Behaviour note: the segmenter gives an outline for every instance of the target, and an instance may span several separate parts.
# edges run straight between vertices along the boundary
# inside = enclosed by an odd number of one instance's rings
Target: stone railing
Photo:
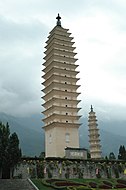
[[[57,158],[51,159],[53,158],[48,159],[32,158],[22,158],[22,161],[19,163],[15,169],[14,173],[14,177],[17,178],[29,178],[27,177],[34,178],[126,178],[126,161],[116,160],[72,160]]]

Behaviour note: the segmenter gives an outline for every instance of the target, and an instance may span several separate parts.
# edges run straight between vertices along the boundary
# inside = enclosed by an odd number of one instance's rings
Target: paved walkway
[[[35,190],[35,189],[30,183],[27,179],[0,179],[0,190]]]

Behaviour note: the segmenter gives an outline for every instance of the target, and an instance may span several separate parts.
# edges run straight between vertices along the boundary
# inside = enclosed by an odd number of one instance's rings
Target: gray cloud
[[[42,100],[41,99],[41,84],[42,80],[41,77],[42,73],[41,71],[44,54],[43,53],[46,39],[50,30],[54,27],[56,22],[55,18],[58,12],[61,14],[63,26],[68,28],[73,26],[71,32],[76,35],[75,41],[79,40],[77,44],[79,47],[80,52],[77,51],[80,65],[82,80],[81,78],[82,92],[82,106],[85,107],[85,112],[88,113],[88,105],[93,104],[99,108],[95,110],[99,112],[100,109],[110,113],[108,106],[114,110],[115,108],[112,103],[106,101],[102,101],[103,97],[98,101],[99,96],[95,97],[94,91],[89,89],[93,87],[88,85],[92,84],[94,88],[93,89],[97,91],[96,95],[101,94],[101,89],[99,89],[100,83],[94,83],[96,77],[98,78],[99,73],[103,70],[111,76],[125,78],[125,46],[121,47],[123,40],[125,37],[125,20],[126,16],[125,9],[126,8],[125,1],[115,0],[108,0],[104,1],[98,0],[80,0],[76,1],[72,0],[56,0],[52,1],[48,0],[32,0],[26,1],[22,0],[5,0],[0,2],[0,80],[0,111],[15,115],[22,115],[40,112],[42,108],[41,107]],[[118,53],[113,54],[115,57],[111,59],[106,59],[108,56],[107,48],[109,47],[109,43],[112,36],[114,43],[118,34],[119,34],[118,43],[121,39],[120,50]],[[108,17],[104,20],[99,20],[93,31],[91,26],[95,20],[95,17],[99,17],[98,13],[103,13],[103,18]],[[101,29],[106,23],[107,18],[110,22],[110,27],[108,31],[106,28]],[[95,52],[97,46],[100,51],[102,48],[102,59],[101,59],[99,51]],[[105,29],[107,33],[104,33],[99,39],[100,32],[98,31],[104,32]],[[113,37],[113,33],[110,31],[115,30],[117,34]],[[93,81],[86,81],[93,77],[94,77]],[[102,60],[105,60],[106,64],[102,64]],[[88,93],[87,91],[93,92],[93,95]],[[89,49],[88,54],[86,54],[86,49]],[[95,30],[99,26],[100,31]],[[99,68],[96,70],[92,71],[94,68]],[[88,45],[84,50],[85,44]],[[96,81],[100,82],[101,80],[97,79]],[[83,57],[79,57],[81,53]],[[88,71],[88,63],[90,67]],[[68,24],[66,27],[64,23]],[[88,36],[89,32],[91,36]],[[114,48],[114,45],[110,47]],[[92,75],[90,76],[90,70]],[[121,111],[121,106],[119,108]],[[107,40],[109,36],[109,40]]]
[[[20,41],[27,41],[27,43],[38,41],[42,38],[40,37],[44,37],[47,31],[47,26],[41,22],[40,22],[37,20],[33,19],[27,22],[15,22],[12,20],[10,20],[5,17],[0,16],[0,26],[1,24],[0,31],[0,41],[6,44],[7,41],[8,45],[10,43],[15,43],[16,41],[17,45]]]
[[[34,21],[27,23],[15,23],[12,21],[4,19],[6,18],[1,18],[0,21],[1,28],[0,29],[0,69],[0,98],[1,102],[0,111],[5,112],[11,114],[22,114],[32,112],[36,112],[40,111],[41,99],[41,68],[44,46],[44,36],[47,32],[47,27],[43,24],[39,22],[34,22]],[[42,43],[43,40],[43,45]]]

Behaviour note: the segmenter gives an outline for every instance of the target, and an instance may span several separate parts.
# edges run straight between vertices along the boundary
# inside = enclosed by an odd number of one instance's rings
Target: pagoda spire
[[[57,18],[56,16],[57,22],[57,26],[60,26],[61,28],[61,20],[60,22],[61,16],[60,18],[59,12]]]
[[[101,158],[101,153],[103,152],[101,152],[100,137],[99,130],[97,126],[98,126],[96,116],[94,110],[93,112],[93,108],[91,104],[91,111],[89,113],[88,125],[89,127],[89,136],[90,150],[91,158],[96,159]]]
[[[91,112],[93,112],[93,106],[91,104]]]

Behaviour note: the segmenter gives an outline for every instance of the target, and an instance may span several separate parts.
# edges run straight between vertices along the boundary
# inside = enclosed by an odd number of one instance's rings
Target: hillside
[[[3,114],[5,113],[0,113],[0,121],[2,121],[4,123],[8,122],[9,124],[11,133],[16,132],[18,135],[20,141],[20,145],[22,150],[23,155],[30,156],[36,156],[40,155],[40,152],[44,151],[44,131],[41,127],[41,119],[37,118],[37,116],[34,117],[20,118],[13,117],[9,115]]]
[[[36,114],[28,117],[22,118],[24,117],[15,117],[2,113],[0,113],[0,121],[4,122],[4,123],[8,122],[9,123],[11,132],[15,132],[18,134],[20,141],[21,148],[23,153],[23,155],[30,156],[36,156],[40,155],[40,152],[44,151],[44,131],[42,128],[43,124],[41,120],[42,117],[41,114]],[[114,152],[117,156],[118,150],[120,145],[126,145],[126,135],[125,131],[121,132],[116,134],[116,127],[118,132],[121,127],[124,129],[125,123],[126,122],[121,122],[122,125],[120,126],[120,121],[118,122],[111,121],[111,122],[102,121],[99,125],[101,142],[103,154],[107,156],[110,152]],[[82,124],[79,130],[80,140],[80,147],[88,148],[89,147],[88,140],[88,134],[87,119],[82,117],[81,122]],[[105,129],[107,128],[107,132]],[[111,126],[112,127],[107,127],[109,126]]]

